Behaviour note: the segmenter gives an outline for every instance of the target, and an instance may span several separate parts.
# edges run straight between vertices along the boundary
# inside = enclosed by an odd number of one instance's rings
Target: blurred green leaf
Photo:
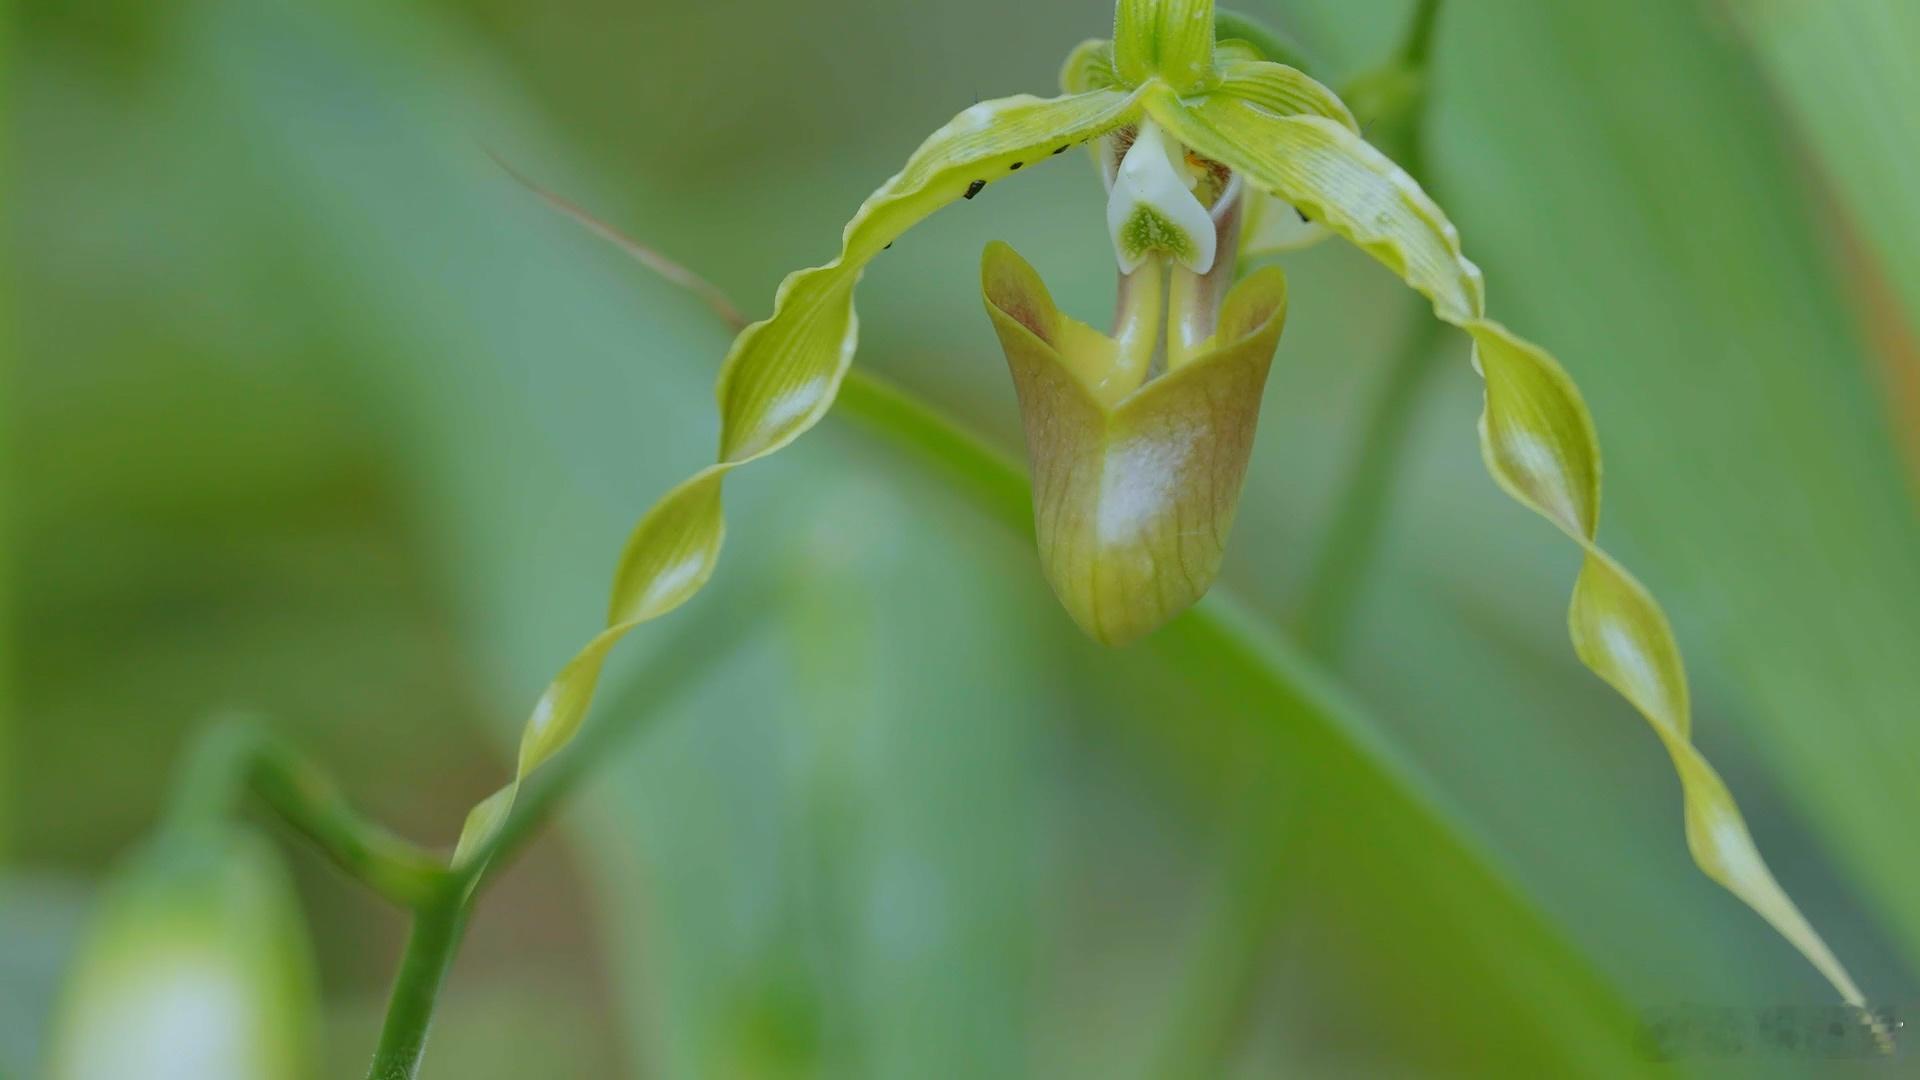
[[[1920,333],[1920,203],[1912,195],[1920,186],[1920,116],[1910,105],[1920,98],[1920,72],[1911,61],[1920,51],[1920,7],[1898,0],[1834,0],[1818,4],[1760,0],[1719,0],[1750,33],[1772,81],[1797,124],[1796,132],[1816,155],[1820,176],[1834,185],[1843,205],[1844,227],[1855,234],[1894,283],[1909,340]],[[1909,353],[1885,358],[1904,371],[1895,389],[1899,405],[1913,406],[1917,357]],[[1856,291],[1868,284],[1852,277]]]
[[[1243,1072],[1366,1073],[1507,1045],[1521,1067],[1623,1050],[1631,1004],[1820,1001],[1813,978],[1687,866],[1668,797],[1646,794],[1660,752],[1557,642],[1566,556],[1486,483],[1472,449],[1477,390],[1459,369],[1423,414],[1403,519],[1345,680],[1366,707],[1338,706],[1352,739],[1312,733],[1330,707],[1203,696],[1155,650],[1110,658],[1074,644],[1022,545],[999,537],[868,441],[839,433],[740,489],[731,568],[779,565],[782,490],[803,488],[889,541],[875,599],[807,595],[821,541],[766,598],[782,636],[750,641],[725,677],[613,770],[579,819],[636,1059],[676,1072],[729,1047],[751,1063],[807,1062],[867,1004],[895,1026],[853,1046],[883,1064],[920,1039],[991,1071],[1006,1061],[992,1031],[1018,1009],[1034,1073],[1112,1075],[1153,1050],[1205,910],[1243,908],[1274,931],[1255,972]],[[698,306],[639,276],[501,179],[475,145],[489,146],[763,307],[780,272],[830,251],[835,224],[925,129],[995,87],[1046,88],[1065,46],[1093,31],[1111,5],[1026,6],[1010,39],[988,5],[892,7],[845,33],[815,11],[769,9],[766,41],[731,38],[739,63],[710,62],[742,4],[646,9],[595,0],[538,8],[482,0],[422,16],[373,5],[191,4],[130,10],[146,30],[99,61],[78,15],[44,10],[33,25],[39,206],[22,236],[41,277],[123,319],[46,306],[37,324],[58,395],[35,391],[39,429],[73,423],[37,500],[92,493],[69,520],[203,482],[252,499],[277,475],[326,476],[349,430],[399,485],[333,484],[289,535],[391,499],[433,565],[332,562],[337,581],[444,596],[464,666],[370,627],[293,646],[305,609],[288,606],[279,681],[341,707],[338,738],[390,748],[366,775],[436,777],[401,794],[439,821],[483,791],[484,775],[447,776],[388,698],[408,673],[456,671],[501,720],[532,699],[592,617],[630,519],[712,446],[709,385],[725,343]],[[1610,531],[1672,606],[1700,682],[1701,729],[1789,884],[1879,998],[1912,997],[1912,969],[1874,922],[1906,923],[1893,851],[1912,736],[1888,724],[1904,690],[1911,522],[1863,359],[1761,91],[1730,44],[1689,7],[1634,0],[1619,18],[1500,1],[1443,22],[1435,156],[1445,198],[1499,285],[1495,303],[1554,346],[1589,391],[1610,451]],[[919,229],[868,287],[863,361],[967,413],[1011,447],[1017,414],[965,273],[990,237],[1031,249],[1067,312],[1098,313],[1113,287],[1093,176],[1073,157]],[[1283,614],[1358,397],[1395,334],[1388,276],[1329,246],[1290,261],[1295,303],[1227,573],[1265,618]],[[51,726],[117,750],[80,808],[40,783],[28,804],[79,837],[140,813],[150,736],[77,693]],[[108,643],[125,665],[87,663],[85,607],[66,624],[67,686],[130,699],[214,641],[253,658],[243,622],[183,620]],[[1404,5],[1300,2],[1286,14],[1338,73],[1378,61]],[[88,592],[176,611],[156,582],[189,561],[156,541],[153,558],[70,559],[150,590]],[[930,891],[951,906],[883,932],[839,899],[881,893],[912,916]],[[315,560],[245,563],[257,539],[228,537],[250,596]],[[293,357],[325,378],[256,379],[229,359]],[[282,443],[190,439],[249,416]],[[350,419],[298,426],[313,400],[350,404]],[[1313,795],[1296,828],[1265,793]],[[477,948],[520,948],[516,930],[480,926]],[[1222,862],[1287,868],[1249,888]],[[1738,1074],[1793,1073],[1800,1062],[1752,1059]],[[106,357],[148,380],[105,388]],[[1552,273],[1571,251],[1591,260],[1580,278]],[[794,684],[809,690],[770,713],[766,695]],[[1675,419],[1705,409],[1715,431],[1694,433]],[[1594,41],[1629,39],[1601,63]]]

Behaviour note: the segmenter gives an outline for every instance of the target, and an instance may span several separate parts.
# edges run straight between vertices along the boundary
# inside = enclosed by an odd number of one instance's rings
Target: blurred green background
[[[430,1046],[426,1077],[844,1077],[1896,1075],[1901,1067],[1757,1050],[1656,1066],[1636,1054],[1636,1024],[1667,1009],[1821,1008],[1832,993],[1792,950],[1688,862],[1672,771],[1641,720],[1575,663],[1562,624],[1577,554],[1485,479],[1473,434],[1479,387],[1454,339],[1419,406],[1384,546],[1343,649],[1289,666],[1293,692],[1246,686],[1179,630],[1117,654],[1082,641],[1044,588],[1032,552],[894,445],[838,419],[728,488],[733,534],[711,597],[637,635],[593,722],[647,705],[652,717],[480,906]],[[977,98],[1051,90],[1065,51],[1110,25],[1107,2],[336,0],[15,0],[4,47],[5,412],[5,711],[0,713],[0,1077],[32,1075],[62,971],[107,865],[155,823],[181,746],[211,712],[249,707],[317,756],[373,815],[439,843],[507,772],[514,733],[544,681],[592,631],[625,529],[712,447],[711,382],[727,336],[702,307],[539,204],[486,158],[490,150],[714,279],[755,314],[785,271],[826,259],[843,220],[926,133]],[[1606,539],[1667,603],[1692,664],[1700,741],[1730,780],[1776,873],[1877,1002],[1920,1009],[1920,522],[1913,502],[1920,393],[1920,8],[1907,0],[1478,0],[1449,6],[1437,45],[1429,179],[1488,275],[1494,313],[1554,349],[1588,393],[1609,461]],[[1005,238],[1037,264],[1066,309],[1096,320],[1112,301],[1099,183],[1077,154],[933,219],[875,265],[862,296],[862,361],[1017,447],[1014,399],[975,286],[981,245]],[[1224,583],[1278,631],[1287,626],[1409,309],[1396,280],[1335,243],[1286,258],[1295,298]],[[288,842],[325,989],[323,1077],[359,1075],[405,927],[397,916]],[[1334,83],[1385,59],[1409,6],[1394,0],[1247,0],[1309,47]],[[684,634],[710,641],[717,662],[663,701],[644,657]]]

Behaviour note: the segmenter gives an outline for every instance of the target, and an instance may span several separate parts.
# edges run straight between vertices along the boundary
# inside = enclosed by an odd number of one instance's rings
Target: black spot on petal
[[[1052,152],[1052,155],[1056,156],[1065,152],[1070,148],[1071,144],[1067,144],[1061,146]]]
[[[964,194],[964,198],[970,200],[974,198],[986,187],[986,180],[973,180]]]
[[[1023,167],[1024,162],[1016,161],[1009,166],[1009,171],[1016,171]]]

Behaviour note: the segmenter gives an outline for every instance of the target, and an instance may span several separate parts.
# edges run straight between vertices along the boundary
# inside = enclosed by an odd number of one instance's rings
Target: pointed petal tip
[[[982,262],[982,282],[983,296],[991,311],[1000,314],[1024,327],[1043,343],[1053,346],[1059,317],[1058,309],[1038,272],[1013,248],[1004,242],[994,241],[984,250]]]

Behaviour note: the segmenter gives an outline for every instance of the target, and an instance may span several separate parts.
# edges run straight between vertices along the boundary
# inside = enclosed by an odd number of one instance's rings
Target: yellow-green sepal
[[[317,987],[305,924],[285,871],[271,845],[243,828],[214,823],[169,831],[134,854],[116,871],[94,914],[60,1000],[45,1076],[50,1080],[119,1080],[139,1076],[192,1076],[206,1080],[303,1080],[314,1076]]]
[[[1360,128],[1354,114],[1338,94],[1300,70],[1280,63],[1261,60],[1223,58],[1219,66],[1220,80],[1213,92],[1218,95],[1238,99],[1280,116],[1305,115],[1320,116],[1335,121],[1358,135]]]
[[[984,296],[1017,389],[1027,436],[1037,537],[1043,573],[1070,616],[1092,637],[1108,645],[1124,645],[1150,632],[1200,599],[1217,576],[1253,444],[1265,381],[1284,323],[1287,298],[1285,276],[1275,267],[1259,271],[1237,285],[1223,305],[1218,334],[1193,360],[1110,403],[1088,376],[1104,358],[1082,354],[1112,343],[1059,312],[1036,272],[1010,248],[995,243],[982,260]]]
[[[1069,55],[1060,72],[1060,83],[1063,93],[1078,94],[1101,90],[1121,89],[1120,79],[1113,66],[1113,42],[1103,39],[1088,39],[1077,46]]]
[[[1158,77],[1179,93],[1191,93],[1207,87],[1214,78],[1213,57],[1216,30],[1214,0],[1118,0],[1113,40],[1114,67],[1124,86],[1138,87]]]

